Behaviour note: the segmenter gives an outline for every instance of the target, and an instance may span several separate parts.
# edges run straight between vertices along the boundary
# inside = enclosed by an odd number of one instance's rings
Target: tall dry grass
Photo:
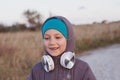
[[[42,45],[41,36],[40,32],[17,32],[13,33],[0,33],[0,80],[25,80],[25,79],[28,74],[28,70],[30,70],[33,64],[39,60],[40,60],[41,54],[43,53],[42,50],[43,52]]]
[[[23,31],[25,32],[21,32],[9,33],[11,32],[5,33],[0,33],[0,80],[26,80],[27,76],[29,73],[34,64],[41,60],[41,56],[44,52],[43,51],[41,35],[41,31],[33,32]],[[76,38],[76,53],[80,53],[82,51],[95,48],[100,46],[104,46],[109,44],[114,43],[120,42],[120,23],[110,23],[108,24],[101,24],[85,25],[81,25],[74,27],[74,30]]]
[[[76,51],[77,53],[87,50],[97,48],[103,46],[104,46],[115,43],[119,43],[120,41],[120,22],[116,23],[102,24],[83,25],[79,26],[78,26],[74,28],[76,39]]]

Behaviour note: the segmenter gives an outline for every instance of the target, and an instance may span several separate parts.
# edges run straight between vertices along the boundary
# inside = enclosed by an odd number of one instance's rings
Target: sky
[[[59,16],[63,16],[67,18],[71,23],[76,24],[86,24],[96,22],[100,22],[104,20],[111,21],[116,21],[120,20],[120,0],[0,0],[0,23],[7,24],[12,24],[16,22],[23,23],[25,23],[25,17],[23,16],[23,12],[29,9],[30,10],[34,10],[40,13],[43,17],[43,22],[48,18],[50,14]]]

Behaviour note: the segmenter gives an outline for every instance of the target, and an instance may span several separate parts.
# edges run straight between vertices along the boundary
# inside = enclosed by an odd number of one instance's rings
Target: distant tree
[[[36,11],[26,10],[23,14],[26,18],[28,23],[29,23],[31,31],[32,30],[33,30],[39,27],[40,28],[41,27],[42,19],[42,15],[40,14]]]
[[[100,23],[105,24],[107,23],[107,20],[104,20]]]
[[[3,24],[0,24],[0,32],[5,32],[5,28]]]
[[[97,24],[97,22],[93,22],[93,24]]]

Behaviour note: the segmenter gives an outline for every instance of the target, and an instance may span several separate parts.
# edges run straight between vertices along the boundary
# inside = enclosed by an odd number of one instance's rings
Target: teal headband
[[[59,19],[55,18],[50,18],[52,19],[48,19],[44,24],[42,28],[42,35],[44,38],[44,34],[47,30],[52,29],[54,29],[58,31],[63,34],[63,35],[67,40],[68,38],[68,34],[67,27],[63,21]]]

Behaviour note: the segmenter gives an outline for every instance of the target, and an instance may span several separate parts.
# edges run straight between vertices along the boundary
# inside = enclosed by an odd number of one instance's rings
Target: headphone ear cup
[[[70,52],[66,52],[64,53],[63,53],[60,60],[60,64],[64,67],[68,69],[70,69],[74,66],[75,62],[75,53]]]
[[[46,72],[48,72],[54,69],[54,62],[51,56],[47,55],[44,55],[42,61],[43,62],[43,66]]]

